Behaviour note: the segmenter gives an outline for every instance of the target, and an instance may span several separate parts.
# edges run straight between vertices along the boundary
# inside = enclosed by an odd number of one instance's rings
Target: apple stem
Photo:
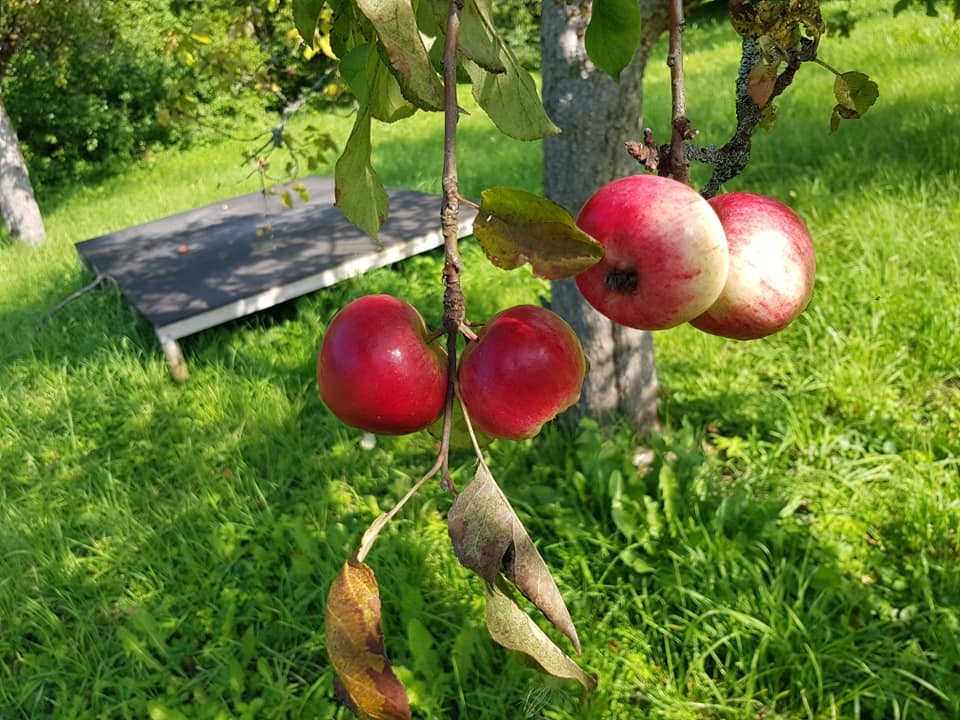
[[[457,382],[456,391],[457,402],[460,402],[466,427],[479,464],[481,466],[486,467],[486,462],[484,458],[476,432],[471,420],[468,412],[462,400],[459,385]]]

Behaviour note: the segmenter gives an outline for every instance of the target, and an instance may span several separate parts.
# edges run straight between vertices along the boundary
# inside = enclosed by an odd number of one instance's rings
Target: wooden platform
[[[94,270],[115,283],[131,305],[153,325],[175,377],[186,378],[186,368],[176,340],[331,285],[339,281],[441,246],[439,196],[406,190],[389,189],[390,213],[376,244],[347,220],[335,206],[333,178],[312,177],[302,180],[311,198],[303,203],[294,191],[292,209],[282,206],[279,187],[275,194],[252,193],[77,243],[77,252]],[[461,237],[471,232],[474,211],[461,205]]]

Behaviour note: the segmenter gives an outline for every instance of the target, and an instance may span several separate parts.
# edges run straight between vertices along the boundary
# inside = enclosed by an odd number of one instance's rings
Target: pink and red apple
[[[645,330],[667,329],[692,320],[708,309],[718,297],[726,281],[729,262],[727,239],[719,219],[706,200],[690,187],[673,179],[652,175],[635,175],[618,179],[600,188],[586,203],[579,214],[577,225],[603,245],[604,255],[600,262],[578,275],[576,282],[583,297],[601,313],[620,324]]]
[[[379,294],[361,297],[347,305],[334,317],[322,339],[317,360],[318,387],[322,400],[337,417],[347,425],[378,434],[407,434],[427,427],[439,417],[445,405],[448,375],[446,354],[437,342],[428,342],[428,332],[422,316],[411,304],[392,296]]]
[[[744,340],[760,338],[782,330],[804,310],[813,294],[816,261],[812,238],[805,224],[793,210],[776,199],[747,192],[733,192],[713,197],[709,203],[719,218],[727,237],[730,256],[730,266],[726,282],[717,300],[701,315],[691,321],[692,325],[706,332],[725,337]]]
[[[536,305],[519,305],[497,313],[480,330],[477,340],[468,344],[461,356],[458,374],[461,398],[472,423],[477,430],[492,437],[518,440],[535,436],[544,424],[579,401],[587,366],[581,343],[570,326],[555,313]]]

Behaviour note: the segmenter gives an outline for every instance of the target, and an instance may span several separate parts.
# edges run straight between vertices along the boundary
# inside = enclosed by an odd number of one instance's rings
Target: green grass
[[[828,135],[832,76],[804,67],[772,133],[757,136],[753,164],[730,188],[754,189],[788,200],[807,220],[818,244],[818,280],[812,306],[792,327],[770,339],[734,344],[683,327],[656,335],[664,432],[644,442],[621,426],[552,427],[535,441],[493,444],[490,465],[556,574],[585,644],[582,662],[601,678],[595,694],[543,677],[491,643],[483,626],[480,584],[456,564],[442,522],[450,500],[438,487],[426,487],[385,533],[369,558],[381,581],[388,648],[420,718],[790,718],[960,718],[960,251],[957,25],[924,17],[858,9],[862,23],[849,40],[828,39],[823,57],[838,68],[865,70],[880,82],[881,101],[864,119]],[[435,323],[440,314],[439,255],[427,254],[184,342],[192,377],[183,385],[172,384],[152,332],[112,289],[92,291],[50,318],[49,309],[92,278],[77,265],[73,242],[259,187],[240,164],[240,143],[163,155],[97,186],[68,189],[43,201],[51,241],[40,250],[0,248],[0,718],[339,718],[324,648],[323,603],[330,581],[372,517],[395,501],[433,461],[434,447],[428,437],[384,438],[369,452],[324,409],[315,392],[313,366],[317,342],[332,314],[352,297],[375,291],[407,296]],[[726,97],[737,59],[725,26],[705,22],[688,28],[690,109],[706,143],[723,141],[731,113]],[[467,196],[498,183],[540,189],[540,147],[499,139],[477,111],[464,120],[461,179]],[[386,183],[436,191],[440,166],[439,116],[426,116],[411,124],[376,128],[377,163]],[[497,272],[466,242],[466,290],[474,318],[549,292],[527,273]],[[664,135],[668,78],[655,59],[646,86],[646,122]],[[314,118],[342,142],[350,118]],[[456,473],[462,484],[471,470],[465,455]]]

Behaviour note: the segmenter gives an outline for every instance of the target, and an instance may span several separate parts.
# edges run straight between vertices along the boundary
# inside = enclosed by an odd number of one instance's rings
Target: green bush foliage
[[[95,3],[64,3],[60,17],[50,20],[41,15],[36,15],[29,42],[21,43],[2,86],[4,103],[16,127],[35,185],[62,184],[79,178],[98,166],[140,155],[151,146],[171,140],[171,130],[157,122],[157,109],[164,96],[166,65],[158,52],[165,18],[157,2],[136,0],[108,7]]]
[[[519,61],[528,69],[538,68],[540,63],[540,32],[541,0],[506,0],[492,4],[494,22],[501,31],[504,38],[517,56]]]

